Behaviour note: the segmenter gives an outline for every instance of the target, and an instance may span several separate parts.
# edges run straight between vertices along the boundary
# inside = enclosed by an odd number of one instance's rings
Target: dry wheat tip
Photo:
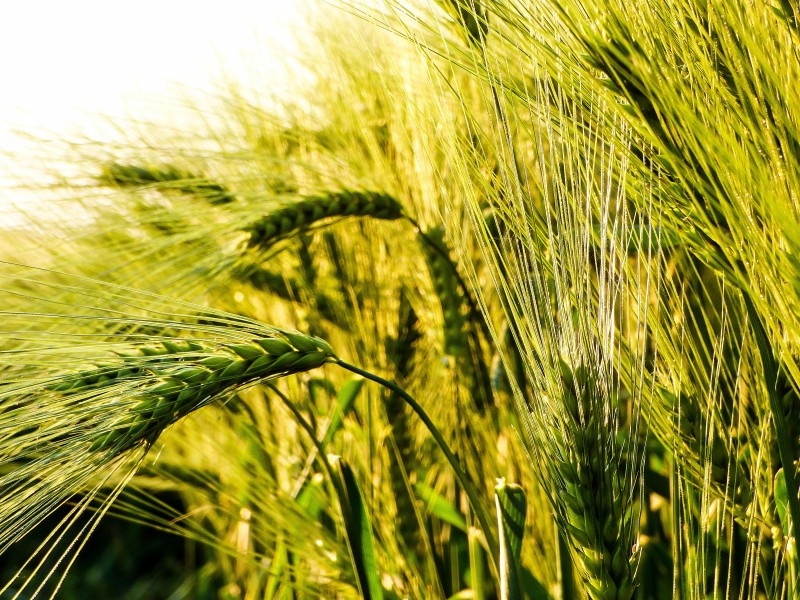
[[[305,228],[309,227],[321,220],[332,217],[369,217],[386,220],[396,220],[403,216],[402,205],[390,195],[378,192],[344,190],[311,196],[302,200],[280,208],[245,227],[245,231],[251,233],[247,246],[253,248],[268,248],[277,241]]]
[[[171,424],[197,409],[245,384],[272,379],[317,368],[336,357],[327,343],[317,338],[297,333],[277,331],[270,336],[257,338],[247,342],[214,347],[194,341],[171,340],[162,342],[159,347],[141,347],[134,353],[120,356],[119,361],[63,377],[49,391],[64,395],[100,393],[109,386],[122,383],[133,400],[119,416],[90,441],[90,451],[119,454],[142,443],[150,444]]]

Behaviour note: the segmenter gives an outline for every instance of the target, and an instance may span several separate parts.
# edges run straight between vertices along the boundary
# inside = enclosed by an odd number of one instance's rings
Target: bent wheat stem
[[[422,421],[445,456],[459,483],[465,491],[486,540],[494,571],[498,572],[497,557],[499,553],[499,544],[493,532],[492,519],[483,506],[480,495],[470,480],[456,455],[452,451],[439,430],[419,403],[403,389],[395,383],[336,358],[333,362],[343,368],[381,385],[395,393],[406,402]]]

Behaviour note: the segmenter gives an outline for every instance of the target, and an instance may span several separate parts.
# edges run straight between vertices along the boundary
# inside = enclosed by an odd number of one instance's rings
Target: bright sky
[[[270,81],[270,71],[275,71],[274,81],[286,79],[278,76],[295,50],[291,32],[302,26],[302,0],[48,0],[3,0],[0,12],[0,134],[0,181],[16,168],[14,154],[24,154],[27,145],[11,133],[17,130],[54,138],[77,131],[102,140],[111,135],[100,116],[124,118],[127,114],[154,119],[176,102],[181,88],[213,90],[223,74],[232,79]],[[12,200],[0,183],[0,221]],[[31,202],[15,192],[13,202]]]

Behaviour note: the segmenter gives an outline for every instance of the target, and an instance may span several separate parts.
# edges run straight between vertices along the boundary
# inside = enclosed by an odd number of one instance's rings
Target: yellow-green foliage
[[[298,79],[297,99],[279,107],[254,107],[232,88],[216,119],[177,140],[158,127],[133,129],[125,150],[79,145],[86,180],[64,183],[54,222],[3,241],[0,285],[0,552],[8,556],[34,538],[32,562],[15,562],[2,596],[52,594],[100,518],[109,511],[184,536],[201,558],[183,583],[198,598],[565,598],[620,599],[793,598],[800,590],[797,399],[800,392],[800,222],[796,211],[800,186],[800,45],[796,9],[787,2],[558,1],[442,0],[425,3],[394,2],[326,11],[303,49],[315,77]],[[372,381],[355,380],[339,365],[363,367]],[[488,364],[504,375],[490,382]]]

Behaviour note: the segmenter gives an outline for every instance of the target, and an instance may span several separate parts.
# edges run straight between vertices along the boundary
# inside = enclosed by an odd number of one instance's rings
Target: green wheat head
[[[331,217],[341,217],[366,216],[386,220],[396,220],[403,215],[402,207],[394,197],[383,193],[351,191],[340,191],[308,197],[274,211],[251,224],[245,229],[251,234],[247,244],[250,248],[267,248],[279,240],[293,233],[311,226],[323,219]]]

